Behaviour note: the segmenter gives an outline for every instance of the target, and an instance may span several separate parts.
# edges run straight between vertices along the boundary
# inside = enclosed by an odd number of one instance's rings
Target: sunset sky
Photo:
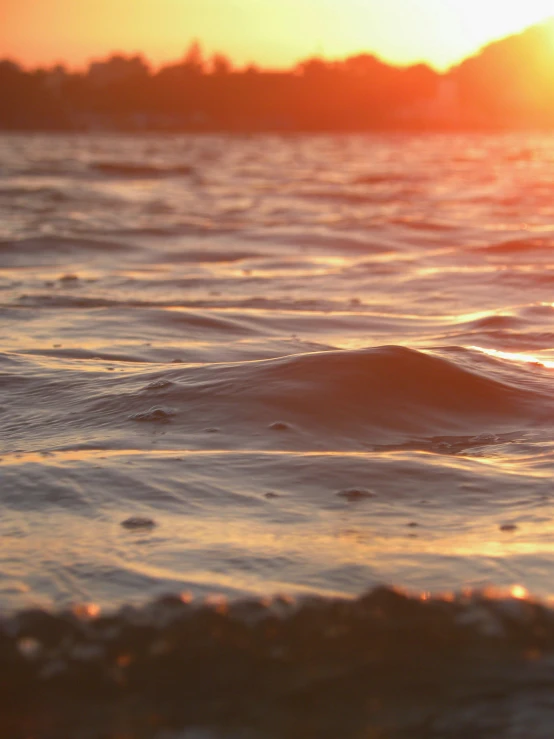
[[[224,51],[240,65],[253,61],[268,67],[284,67],[313,54],[336,58],[362,51],[373,51],[388,61],[398,63],[425,61],[442,70],[492,40],[519,31],[554,14],[554,0],[521,0],[517,3],[498,0],[0,0],[0,57],[10,57],[29,65],[67,61],[73,68],[113,51],[142,52],[156,63],[178,59],[193,38],[201,39],[207,52]]]

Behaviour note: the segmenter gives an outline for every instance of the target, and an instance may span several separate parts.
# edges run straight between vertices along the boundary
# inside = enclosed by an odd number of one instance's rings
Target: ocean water
[[[445,594],[494,588],[516,604],[530,592],[542,609],[554,598],[554,401],[552,391],[554,364],[554,135],[210,136],[38,135],[0,136],[0,604],[5,615],[36,607],[57,610],[92,602],[105,611],[142,605],[163,594],[188,592],[194,598],[226,596],[230,603],[278,594],[304,602],[345,603],[382,584],[404,589],[418,602]],[[410,736],[531,736],[528,723],[522,733],[486,733],[479,713],[480,733],[456,733],[448,727]]]

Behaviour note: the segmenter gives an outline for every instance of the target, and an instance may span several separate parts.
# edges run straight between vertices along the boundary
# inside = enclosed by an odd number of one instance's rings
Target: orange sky
[[[442,69],[468,55],[489,41],[520,30],[554,14],[554,0],[397,0],[0,0],[0,57],[11,57],[30,65],[67,61],[73,66],[82,66],[88,59],[101,57],[112,51],[143,52],[156,63],[179,58],[194,37],[201,39],[208,52],[225,51],[239,64],[255,61],[264,66],[283,67],[315,53],[331,57],[341,57],[361,51],[373,51],[392,63],[409,63],[422,60]]]

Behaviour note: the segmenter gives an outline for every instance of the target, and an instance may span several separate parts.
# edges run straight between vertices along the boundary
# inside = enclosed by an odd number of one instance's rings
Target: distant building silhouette
[[[97,61],[90,64],[87,75],[88,79],[92,85],[99,87],[105,87],[115,83],[124,83],[130,80],[138,78],[147,78],[149,74],[149,68],[145,61],[140,56],[136,56],[128,58],[122,55],[117,54],[104,61]]]

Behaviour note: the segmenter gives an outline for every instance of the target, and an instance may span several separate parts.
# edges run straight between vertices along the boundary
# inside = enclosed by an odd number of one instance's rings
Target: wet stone
[[[29,638],[38,640],[47,647],[53,647],[74,634],[75,626],[69,618],[60,618],[49,612],[38,608],[24,611],[16,616],[11,626],[12,632],[20,638]]]
[[[42,650],[42,646],[38,640],[31,638],[23,638],[18,641],[17,645],[20,652],[26,659],[32,660],[37,658],[40,654]]]
[[[165,595],[142,607],[124,606],[118,613],[71,623],[77,631],[51,651],[35,634],[21,635],[0,630],[0,655],[7,676],[0,699],[0,737],[30,738],[29,726],[39,728],[31,734],[37,739],[64,737],[98,739],[125,735],[129,739],[161,739],[172,726],[171,737],[191,737],[195,723],[222,725],[215,736],[229,738],[331,736],[346,739],[392,734],[372,731],[393,720],[404,728],[393,736],[429,737],[429,716],[448,717],[449,706],[462,705],[469,716],[468,700],[481,703],[481,696],[506,696],[506,707],[541,684],[550,702],[550,664],[526,657],[554,644],[554,621],[549,610],[535,604],[513,599],[491,599],[478,590],[455,600],[415,597],[382,586],[354,600],[303,596],[297,602],[286,596],[230,602],[216,597],[194,605],[186,595]],[[484,731],[480,724],[459,729],[459,715],[454,711],[451,732],[433,732],[433,736],[498,738],[506,733]],[[262,705],[268,716],[254,733],[234,733],[234,727],[251,726],[253,705]],[[382,715],[372,712],[368,723],[367,696],[384,707]],[[309,700],[308,724],[299,724],[299,709]],[[31,699],[46,681],[46,702]],[[420,713],[413,714],[414,696],[423,703]],[[360,719],[354,725],[346,724],[345,718],[354,713]],[[66,627],[66,615],[48,614]],[[541,737],[551,736],[551,722]],[[324,711],[333,696],[331,714]],[[522,735],[539,739],[533,730]]]

